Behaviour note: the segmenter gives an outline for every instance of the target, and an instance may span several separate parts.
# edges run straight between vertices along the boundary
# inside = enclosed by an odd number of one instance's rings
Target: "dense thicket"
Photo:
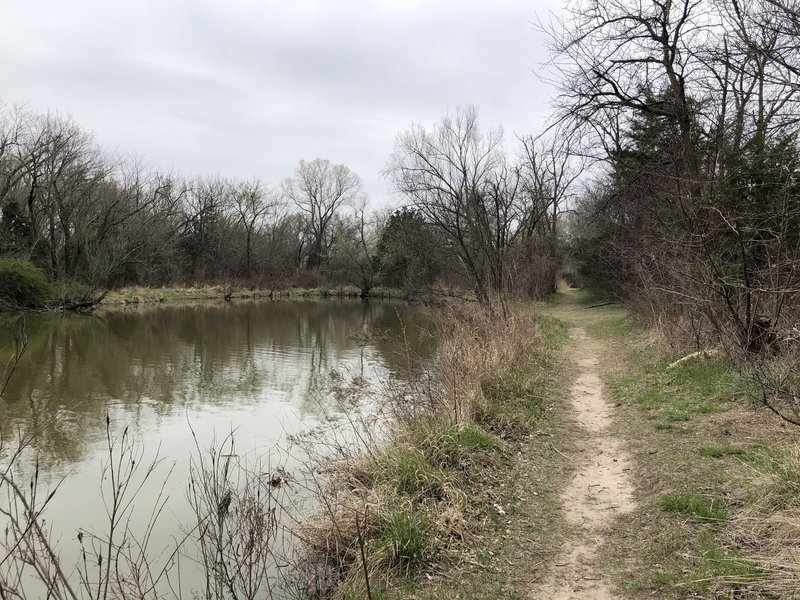
[[[34,114],[23,108],[0,106],[0,255],[24,258],[43,268],[51,280],[79,282],[86,293],[127,284],[155,285],[192,284],[237,280],[260,285],[318,284],[328,276],[338,283],[342,278],[321,270],[356,229],[353,202],[362,195],[360,179],[345,166],[325,160],[301,161],[293,177],[275,190],[260,180],[238,180],[216,177],[189,178],[144,167],[139,161],[122,159],[102,151],[91,136],[69,119],[56,114]]]
[[[797,0],[646,0],[592,0],[578,4],[569,18],[551,31],[552,48],[561,83],[559,122],[571,125],[603,168],[580,205],[573,232],[584,280],[629,303],[642,315],[662,326],[672,340],[702,347],[717,343],[753,356],[768,352],[786,355],[800,317],[800,159],[797,100],[800,57]],[[778,385],[785,370],[776,370],[774,382]]]
[[[562,79],[562,121],[571,121],[605,167],[582,203],[574,228],[586,279],[618,296],[639,301],[641,310],[655,319],[679,320],[697,338],[713,335],[743,347],[756,347],[759,319],[787,324],[792,320],[798,286],[800,205],[798,201],[797,76],[800,61],[792,7],[776,0],[755,0],[734,3],[705,0],[646,1],[613,0],[583,2],[551,40]]]
[[[101,151],[92,137],[67,118],[52,114],[38,115],[19,108],[1,108],[0,117],[0,253],[27,258],[43,268],[53,280],[75,279],[96,288],[127,283],[159,284],[212,279],[224,275],[246,275],[255,268],[252,248],[257,244],[262,253],[281,243],[281,251],[267,265],[259,261],[258,270],[276,276],[286,272],[286,264],[298,261],[287,240],[297,238],[291,218],[270,212],[269,193],[257,182],[236,182],[219,179],[188,179],[147,169],[136,161],[122,160]],[[258,241],[253,239],[256,226],[259,230]]]

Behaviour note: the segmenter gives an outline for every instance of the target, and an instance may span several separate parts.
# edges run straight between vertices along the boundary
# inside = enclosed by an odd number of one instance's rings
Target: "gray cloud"
[[[531,72],[545,57],[543,41],[529,22],[558,7],[557,2],[427,0],[367,1],[167,0],[5,0],[0,11],[7,26],[0,40],[0,72],[5,77],[0,92],[9,102],[27,102],[36,110],[58,109],[69,113],[107,148],[142,154],[150,164],[194,174],[215,173],[247,177],[258,176],[275,183],[290,174],[300,158],[324,157],[346,164],[360,174],[374,202],[385,203],[390,193],[378,175],[390,152],[394,135],[414,122],[431,123],[447,111],[470,102],[479,105],[485,125],[503,124],[507,132],[528,133],[540,128],[550,92]]]

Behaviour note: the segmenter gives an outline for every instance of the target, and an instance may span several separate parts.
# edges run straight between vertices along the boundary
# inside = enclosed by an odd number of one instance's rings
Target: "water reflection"
[[[435,346],[422,310],[390,302],[365,303],[349,301],[294,302],[265,302],[209,303],[105,310],[93,315],[46,315],[26,318],[25,328],[30,338],[30,346],[0,402],[0,431],[7,440],[20,427],[39,431],[33,445],[44,465],[62,465],[83,460],[105,435],[105,414],[110,410],[117,420],[135,424],[147,437],[187,417],[194,423],[209,419],[218,424],[239,425],[256,417],[265,440],[314,420],[324,408],[314,392],[321,380],[335,369],[371,379],[389,376],[402,377],[409,353],[430,356]],[[8,358],[9,333],[5,329],[0,336],[0,360]]]
[[[0,401],[0,431],[11,449],[17,430],[39,432],[17,466],[18,481],[27,481],[36,459],[41,468],[40,484],[44,497],[62,481],[47,508],[46,518],[65,565],[75,565],[82,555],[79,531],[103,531],[108,498],[99,492],[109,486],[101,465],[109,460],[105,442],[107,414],[113,436],[128,428],[143,450],[141,464],[164,457],[154,480],[137,492],[136,505],[125,521],[136,532],[147,528],[152,507],[161,496],[167,499],[158,526],[147,539],[162,559],[197,518],[186,499],[190,455],[201,452],[236,429],[236,461],[244,466],[262,463],[268,475],[276,464],[292,470],[302,465],[281,442],[285,434],[312,428],[336,408],[325,394],[323,385],[335,371],[343,381],[355,376],[371,382],[404,377],[410,356],[430,357],[435,350],[435,339],[428,334],[431,324],[424,310],[398,303],[345,301],[296,302],[282,301],[161,305],[101,311],[94,315],[41,315],[24,319],[30,345]],[[190,547],[179,570],[192,589],[201,589],[204,574]],[[0,361],[9,359],[9,332],[0,327]],[[301,491],[292,501],[305,502]]]

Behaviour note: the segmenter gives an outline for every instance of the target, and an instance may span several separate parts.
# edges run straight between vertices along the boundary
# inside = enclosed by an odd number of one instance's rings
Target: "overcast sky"
[[[396,135],[416,121],[428,125],[460,105],[479,105],[483,125],[503,124],[507,136],[537,132],[547,114],[552,91],[534,75],[546,55],[542,37],[531,23],[560,8],[560,0],[214,0],[1,0],[0,15],[5,25],[0,40],[0,96],[8,102],[25,102],[35,111],[58,110],[69,114],[107,149],[142,155],[148,164],[189,174],[259,177],[274,184],[291,175],[299,160],[321,157],[345,164],[359,174],[374,205],[391,202],[391,192],[380,176]]]

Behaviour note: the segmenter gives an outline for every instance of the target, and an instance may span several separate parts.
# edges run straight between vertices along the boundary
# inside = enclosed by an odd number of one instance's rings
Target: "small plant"
[[[43,271],[27,260],[12,258],[0,258],[0,309],[7,308],[15,309],[22,308],[33,309],[42,308],[52,300],[53,291]]]

